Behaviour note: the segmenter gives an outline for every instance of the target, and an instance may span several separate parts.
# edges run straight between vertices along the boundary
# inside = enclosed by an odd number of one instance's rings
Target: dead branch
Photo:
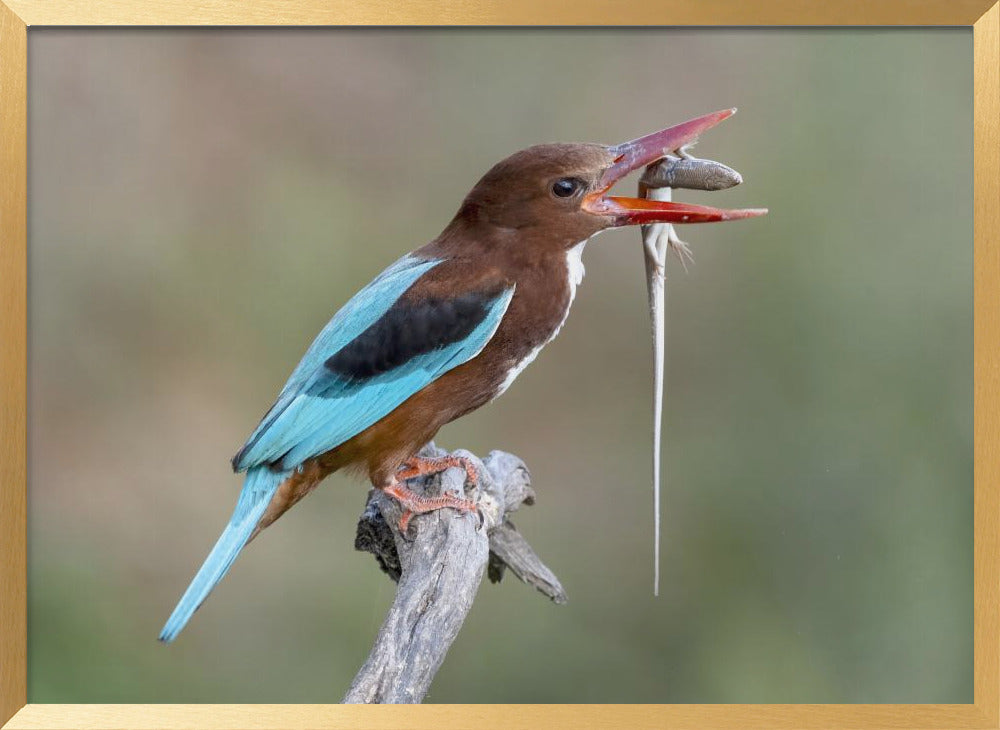
[[[401,510],[396,501],[373,489],[357,526],[356,549],[373,553],[381,569],[398,584],[395,599],[379,631],[371,652],[342,701],[346,703],[417,703],[422,700],[473,603],[485,571],[492,582],[499,582],[507,569],[558,604],[567,601],[562,586],[508,519],[509,514],[535,501],[527,468],[517,456],[494,450],[483,461],[461,449],[453,454],[473,459],[481,476],[479,486],[464,494],[479,504],[483,523],[476,516],[445,509],[412,518],[407,536],[397,531]],[[415,491],[433,495],[448,491],[461,495],[464,489],[464,471],[455,467],[439,475],[412,480],[407,485]],[[420,455],[442,456],[448,453],[429,444]]]

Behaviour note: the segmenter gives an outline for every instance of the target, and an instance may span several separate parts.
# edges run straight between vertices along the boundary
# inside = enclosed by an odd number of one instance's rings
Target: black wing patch
[[[357,380],[365,380],[388,372],[403,365],[413,358],[464,339],[485,319],[497,294],[471,293],[448,299],[430,299],[413,303],[399,300],[378,320],[367,329],[325,361],[325,367],[334,374]]]

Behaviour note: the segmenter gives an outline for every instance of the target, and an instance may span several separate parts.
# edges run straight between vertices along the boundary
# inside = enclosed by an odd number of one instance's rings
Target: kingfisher
[[[246,476],[232,517],[161,631],[160,641],[173,641],[249,542],[332,473],[344,469],[359,472],[405,508],[399,526],[404,533],[411,516],[447,507],[473,513],[477,506],[470,500],[451,495],[424,497],[408,489],[406,480],[458,466],[465,470],[468,485],[479,479],[472,463],[459,457],[426,458],[416,455],[442,426],[498,398],[561,330],[584,274],[581,257],[588,239],[610,228],[637,224],[716,222],[763,215],[764,209],[723,210],[703,206],[608,195],[611,187],[623,177],[685,147],[735,111],[729,108],[614,146],[578,143],[543,144],[524,149],[499,162],[477,182],[441,235],[392,264],[348,301],[319,333],[250,437],[232,459],[233,470]]]

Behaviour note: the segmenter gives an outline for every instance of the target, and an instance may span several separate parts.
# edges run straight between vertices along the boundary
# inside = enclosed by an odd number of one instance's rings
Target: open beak
[[[614,226],[655,223],[698,223],[724,221],[761,216],[767,213],[766,209],[723,210],[704,206],[636,198],[606,196],[607,191],[617,182],[632,172],[655,162],[693,142],[704,132],[735,113],[736,109],[727,109],[699,117],[669,128],[608,148],[614,156],[614,161],[601,178],[598,190],[587,195],[582,205],[583,209],[591,213],[608,217]]]

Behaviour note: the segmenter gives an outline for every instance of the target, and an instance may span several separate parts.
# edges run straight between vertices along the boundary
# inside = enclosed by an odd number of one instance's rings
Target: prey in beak
[[[686,269],[691,256],[688,246],[677,237],[671,224],[724,221],[765,215],[766,209],[727,210],[672,202],[671,188],[721,190],[740,184],[742,179],[738,172],[721,163],[693,158],[684,151],[700,134],[733,114],[734,108],[707,115],[608,149],[614,158],[598,183],[598,190],[585,198],[582,208],[595,214],[608,216],[612,225],[642,224],[641,229],[653,339],[653,465],[652,475],[654,498],[654,595],[659,595],[661,512],[661,454],[665,345],[665,266],[667,249],[674,249]],[[639,167],[645,167],[639,186],[639,198],[610,197],[604,194],[618,181]]]
[[[597,190],[586,195],[580,207],[585,211],[608,218],[612,226],[659,223],[698,223],[728,221],[761,216],[767,213],[767,209],[741,209],[729,210],[697,205],[630,197],[607,196],[607,192],[620,180],[632,172],[645,167],[681,150],[695,141],[704,132],[735,113],[735,109],[728,109],[705,115],[651,134],[608,148],[614,159],[599,181]]]

